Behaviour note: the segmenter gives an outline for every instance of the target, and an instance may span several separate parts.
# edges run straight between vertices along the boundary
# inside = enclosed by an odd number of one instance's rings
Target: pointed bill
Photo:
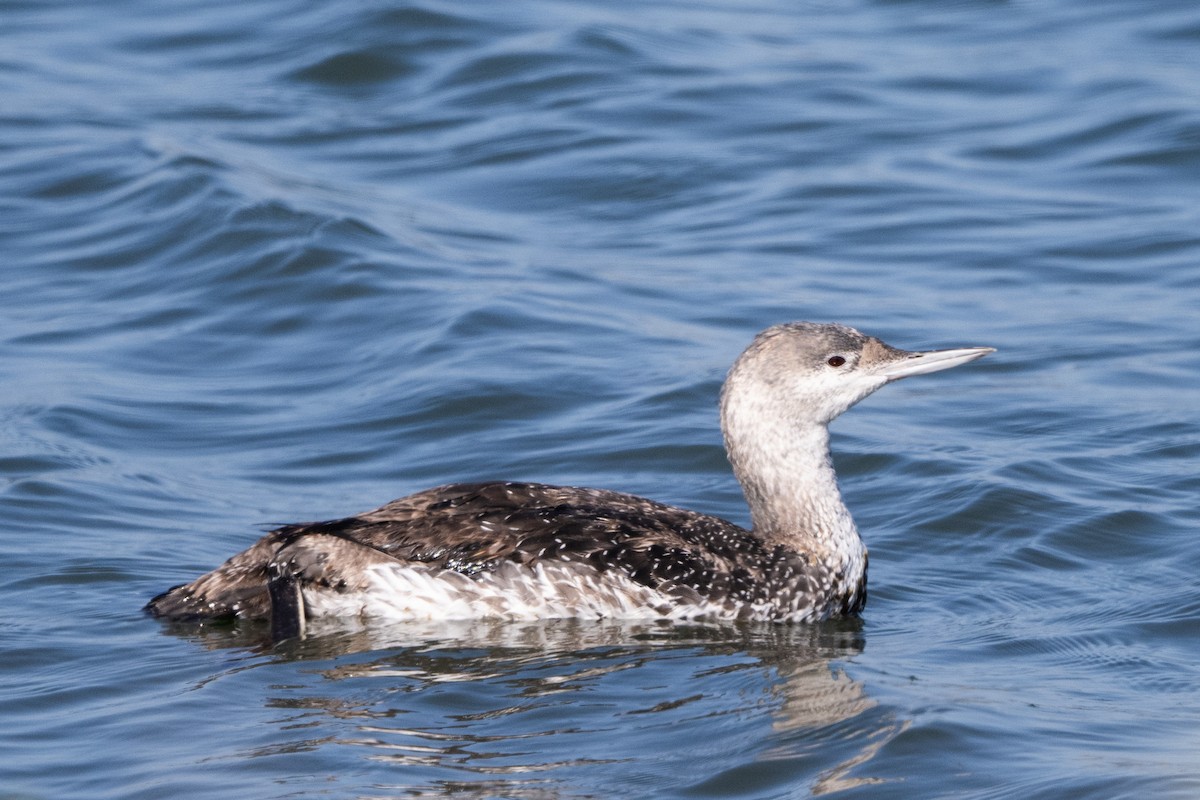
[[[895,351],[896,357],[878,368],[878,373],[890,381],[912,376],[926,374],[951,368],[973,361],[995,351],[992,347],[975,347],[971,348],[950,349],[920,352]]]

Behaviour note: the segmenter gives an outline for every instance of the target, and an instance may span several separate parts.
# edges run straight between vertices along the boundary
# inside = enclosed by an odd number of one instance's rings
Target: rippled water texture
[[[16,2],[0,3],[0,481],[4,523],[0,547],[0,796],[17,798],[650,797],[1190,798],[1200,796],[1199,374],[1200,370],[1200,10],[1194,2],[884,2],[534,3]],[[168,627],[140,613],[147,598],[218,563],[274,522],[342,516],[440,482],[499,477],[616,488],[746,521],[716,430],[716,396],[725,368],[758,328],[789,319],[841,320],[904,348],[989,344],[1000,352],[971,366],[889,387],[834,425],[835,456],[848,502],[871,549],[871,599],[862,621],[792,628],[589,624],[409,626],[337,630],[272,649],[260,627]]]

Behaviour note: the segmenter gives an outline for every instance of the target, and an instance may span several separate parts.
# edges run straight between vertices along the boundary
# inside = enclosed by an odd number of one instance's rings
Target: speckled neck
[[[748,503],[755,533],[766,541],[810,554],[856,581],[865,568],[866,549],[841,496],[831,458],[827,425],[796,410],[772,388],[733,372],[728,380],[721,401],[722,425],[728,457]]]
[[[742,486],[750,510],[754,532],[766,540],[803,551],[824,552],[852,558],[864,548],[851,516],[842,499],[830,456],[828,431],[823,426],[805,431],[775,432],[765,441],[759,436],[757,444],[748,444],[735,426],[735,434],[727,438],[727,447],[735,475]]]

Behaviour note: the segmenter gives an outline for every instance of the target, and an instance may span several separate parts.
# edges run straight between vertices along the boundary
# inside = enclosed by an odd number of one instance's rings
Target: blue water
[[[1200,402],[1200,8],[1194,2],[586,2],[476,3],[122,2],[14,1],[0,4],[0,560],[0,796],[7,798],[799,798],[1087,798],[1200,797]],[[165,626],[140,612],[148,597],[219,563],[273,523],[343,516],[437,483],[496,477],[609,487],[747,521],[719,442],[715,399],[725,368],[759,328],[790,319],[840,320],[906,348],[989,344],[1000,351],[969,367],[888,387],[834,424],[834,445],[845,496],[871,549],[871,598],[863,619],[810,627],[581,624],[397,626],[329,634],[272,648],[259,628]]]

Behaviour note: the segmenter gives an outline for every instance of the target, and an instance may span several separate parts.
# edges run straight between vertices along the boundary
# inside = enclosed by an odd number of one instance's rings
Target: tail
[[[188,584],[177,586],[151,599],[144,609],[153,616],[176,621],[259,619],[271,621],[273,639],[281,640],[305,635],[307,612],[303,591],[307,587],[334,593],[361,592],[369,588],[369,566],[382,563],[396,563],[396,559],[382,550],[321,529],[321,524],[284,526],[265,536],[248,549],[234,556],[219,567]]]
[[[155,617],[177,621],[228,620],[236,618],[268,618],[271,613],[267,582],[265,573],[259,581],[242,581],[235,584],[220,585],[222,576],[216,571],[203,576],[192,583],[176,586],[151,599],[144,610]]]
[[[229,559],[218,568],[201,576],[190,583],[176,586],[150,600],[144,610],[159,618],[182,621],[216,620],[237,618],[254,619],[269,619],[271,615],[271,603],[268,587],[267,566],[279,544],[279,537],[274,533],[265,536],[249,548]]]

